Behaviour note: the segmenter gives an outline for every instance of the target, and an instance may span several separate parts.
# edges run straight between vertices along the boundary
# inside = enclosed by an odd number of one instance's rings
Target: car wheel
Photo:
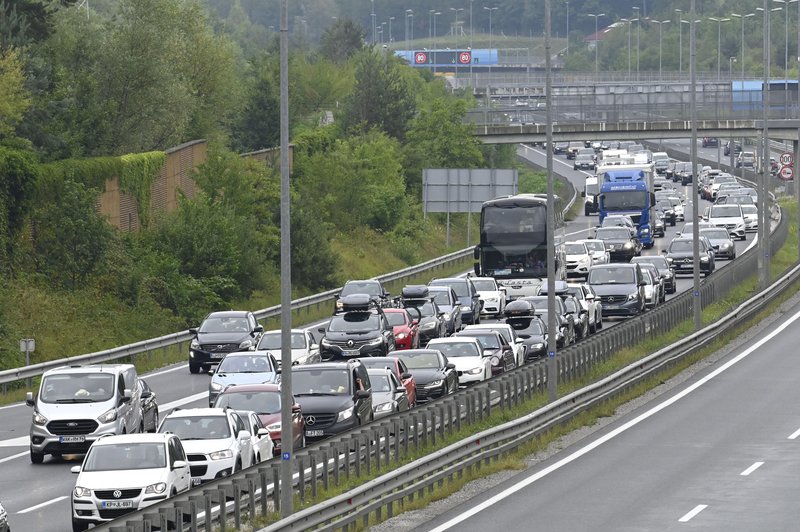
[[[191,374],[196,374],[200,373],[201,365],[197,364],[192,364],[190,361],[189,366],[189,370]]]
[[[299,444],[299,448],[303,448],[306,447],[306,441],[304,432],[301,436]]]
[[[236,463],[235,464],[233,472],[235,473],[241,470],[242,468],[242,464],[240,459],[237,459]]]
[[[143,419],[140,423],[138,431],[138,433],[142,434],[145,433],[145,428],[144,421]]]
[[[254,453],[252,457],[251,458],[251,466],[260,463],[260,456]]]
[[[75,519],[73,517],[72,522],[72,526],[73,532],[80,532],[84,531],[88,529],[89,523],[84,521]]]
[[[30,451],[30,459],[32,464],[39,464],[43,463],[44,457],[44,453],[34,452],[35,451]]]
[[[153,427],[152,432],[156,432],[158,427],[159,421],[159,413],[157,408],[156,407],[153,417]]]
[[[590,216],[591,212],[589,207],[587,206],[585,206],[584,213],[585,216]]]

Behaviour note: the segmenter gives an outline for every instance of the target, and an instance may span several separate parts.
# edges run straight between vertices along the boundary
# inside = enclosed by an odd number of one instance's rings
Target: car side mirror
[[[264,329],[262,325],[257,325],[254,329],[254,333],[260,333],[264,331]]]
[[[188,331],[189,333],[196,336],[198,332],[198,329],[196,328],[192,328],[188,329]]]
[[[33,393],[31,392],[27,392],[26,395],[26,405],[31,407],[35,406],[35,403],[33,397]]]
[[[406,372],[401,375],[402,380],[403,379],[408,379],[412,378],[412,374],[408,372]]]
[[[75,465],[77,466],[74,466],[70,469],[71,473],[75,474],[79,474],[81,470],[81,466],[79,465]]]
[[[667,254],[668,252],[668,250],[664,249],[662,249],[661,252],[663,254]]]
[[[141,399],[147,399],[153,396],[154,395],[152,391],[148,390],[146,390],[141,393]]]
[[[515,341],[516,344],[520,344],[524,343],[524,339],[522,338],[516,338]]]
[[[648,283],[644,280],[640,280],[638,284],[638,286],[646,286],[647,284]]]
[[[257,432],[257,436],[261,438],[262,437],[269,435],[269,430],[264,427],[260,427]]]
[[[400,386],[400,387],[395,388],[395,393],[406,393],[406,389],[404,387]]]
[[[250,432],[246,430],[243,430],[238,433],[237,438],[237,439],[242,440],[247,440],[251,438],[252,436]]]
[[[445,367],[447,369],[455,369],[455,364],[451,363],[447,363]]]
[[[188,466],[188,462],[187,462],[183,460],[178,460],[174,461],[171,467],[172,470],[180,469],[184,468]]]
[[[292,407],[292,413],[301,413],[301,406],[298,404],[293,404]]]
[[[326,332],[326,328],[324,327],[320,327],[316,330],[320,333],[323,334]]]
[[[129,389],[125,389],[124,388],[122,397],[120,399],[120,404],[126,403],[131,401],[132,397],[132,391]]]
[[[355,398],[358,399],[363,399],[370,398],[371,396],[370,392],[366,390],[357,390],[355,394]]]
[[[215,369],[209,369],[207,373],[209,376],[213,376],[215,372]]]

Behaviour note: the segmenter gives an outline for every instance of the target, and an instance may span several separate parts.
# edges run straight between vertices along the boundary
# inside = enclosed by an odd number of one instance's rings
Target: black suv
[[[188,329],[194,338],[191,342],[189,352],[189,371],[194,374],[199,373],[201,369],[207,372],[212,364],[218,364],[227,353],[250,349],[257,345],[259,337],[264,328],[259,324],[251,311],[223,311],[211,313],[205,317],[199,328]]]
[[[409,285],[402,289],[401,295],[396,304],[401,308],[409,309],[411,316],[418,320],[419,334],[419,345],[426,345],[432,338],[439,338],[447,336],[447,324],[445,318],[447,313],[440,308],[433,297],[431,297],[427,285]]]
[[[305,423],[305,438],[307,442],[314,442],[343,432],[373,420],[372,395],[372,388],[366,368],[362,362],[356,359],[351,360],[292,366],[292,392],[301,408]]]
[[[480,321],[480,316],[481,304],[479,295],[476,288],[469,278],[465,277],[463,278],[449,278],[435,279],[429,282],[429,286],[449,286],[454,290],[461,304],[461,314],[462,324],[478,324]]]
[[[731,141],[727,141],[723,149],[724,155],[729,157],[731,154]],[[733,149],[734,155],[738,155],[742,150],[742,145],[738,142],[733,142]]]
[[[342,298],[355,294],[367,294],[381,306],[385,307],[390,305],[390,293],[386,291],[381,281],[374,279],[368,279],[366,280],[350,280],[345,283],[340,292],[336,295],[337,299],[335,312],[342,309]]]
[[[331,360],[370,356],[388,356],[395,348],[395,340],[392,326],[388,322],[380,305],[368,294],[354,294],[341,298],[341,308],[331,318],[326,327],[321,327],[317,330],[324,335],[320,342],[320,355],[323,360]]]

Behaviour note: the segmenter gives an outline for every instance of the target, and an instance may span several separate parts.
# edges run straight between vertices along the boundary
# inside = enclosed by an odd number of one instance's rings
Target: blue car
[[[273,355],[267,351],[246,351],[229,353],[225,357],[211,374],[211,380],[209,386],[209,406],[213,407],[216,397],[226,388],[232,385],[255,384],[276,382],[278,377],[277,369],[278,365]]]

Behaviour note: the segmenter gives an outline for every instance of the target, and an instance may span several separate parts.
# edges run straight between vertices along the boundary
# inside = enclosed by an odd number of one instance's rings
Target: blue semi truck
[[[605,169],[601,168],[598,173],[601,183],[598,198],[599,219],[601,224],[604,218],[609,214],[630,216],[637,228],[637,235],[644,248],[651,248],[654,244],[654,240],[651,214],[655,201],[655,197],[652,191],[652,164],[632,164],[630,165],[617,165]]]

